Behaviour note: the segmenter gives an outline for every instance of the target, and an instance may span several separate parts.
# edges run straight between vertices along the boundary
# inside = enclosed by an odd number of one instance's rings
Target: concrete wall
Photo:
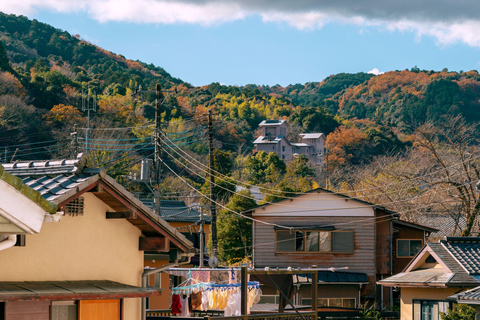
[[[126,220],[122,219],[105,219],[105,211],[113,211],[100,200],[93,195],[88,193],[83,195],[85,199],[85,212],[84,216],[71,217],[66,215],[59,223],[45,223],[39,234],[26,236],[26,247],[14,247],[0,252],[0,261],[9,263],[0,263],[0,281],[54,281],[77,280],[110,280],[141,287],[141,276],[143,269],[143,252],[138,249],[141,232]],[[141,298],[131,298],[124,301],[125,319],[139,319],[141,314]]]

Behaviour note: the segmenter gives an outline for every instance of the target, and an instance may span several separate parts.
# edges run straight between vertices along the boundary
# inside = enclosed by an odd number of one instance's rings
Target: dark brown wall
[[[5,320],[49,320],[49,311],[50,301],[21,301],[19,302],[7,302],[5,305]]]
[[[395,231],[393,237],[393,248],[392,252],[393,258],[393,274],[401,273],[408,264],[413,258],[397,258],[397,246],[396,244],[398,239],[415,239],[424,240],[424,231],[416,229],[406,226],[396,226]]]

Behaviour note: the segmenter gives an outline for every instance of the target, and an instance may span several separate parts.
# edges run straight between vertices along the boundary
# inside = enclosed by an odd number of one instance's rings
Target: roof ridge
[[[17,161],[13,163],[3,164],[5,171],[9,172],[17,176],[26,175],[42,174],[43,175],[65,173],[81,173],[87,166],[88,159],[86,154],[81,153],[77,155],[76,159],[63,159],[53,160],[31,161]]]

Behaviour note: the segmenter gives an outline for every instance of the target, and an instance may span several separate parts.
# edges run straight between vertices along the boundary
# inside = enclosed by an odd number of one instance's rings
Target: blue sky
[[[68,2],[57,0],[24,0],[21,5],[0,3],[0,11],[25,15],[67,31],[115,53],[162,67],[173,76],[197,86],[217,82],[230,85],[260,84],[285,86],[290,84],[320,81],[331,74],[365,72],[377,69],[382,72],[417,67],[429,70],[449,69],[454,71],[480,69],[480,36],[477,31],[480,26],[475,15],[470,16],[461,9],[476,10],[472,1],[461,1],[453,9],[445,0],[427,1],[421,6],[422,0],[410,3],[418,10],[404,7],[392,8],[376,0],[362,2],[379,7],[374,10],[355,5],[362,0],[342,1],[318,1],[291,1],[298,6],[289,6],[286,1],[252,0],[217,1],[201,0],[194,2],[187,0],[75,0]],[[425,15],[419,15],[423,7]]]

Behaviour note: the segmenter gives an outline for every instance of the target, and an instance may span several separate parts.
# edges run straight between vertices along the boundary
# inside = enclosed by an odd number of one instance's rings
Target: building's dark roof
[[[366,273],[357,272],[339,271],[318,271],[318,279],[319,283],[332,283],[330,284],[339,283],[350,283],[354,284],[365,283],[369,283],[368,278]],[[311,274],[299,274],[294,276],[294,283],[312,283]]]
[[[449,297],[448,296],[448,300],[452,300],[457,302],[458,303],[463,303],[467,304],[470,302],[477,302],[477,305],[480,300],[480,286],[475,288],[474,288],[467,291],[456,294]]]
[[[200,221],[200,212],[194,208],[186,205],[184,201],[170,200],[162,200],[160,203],[160,215],[165,221],[170,222],[189,222],[194,223]],[[152,199],[142,199],[142,202],[149,207],[153,209],[154,208],[154,204]],[[211,223],[211,218],[208,214],[203,214],[203,219],[205,223]]]
[[[467,271],[471,275],[480,275],[480,238],[476,237],[449,237],[445,240],[441,241],[441,242],[446,248]]]
[[[70,300],[97,299],[114,299],[134,297],[146,297],[154,295],[159,295],[161,289],[143,288],[106,280],[93,280],[89,281],[40,281],[18,282],[0,282],[0,302],[11,301]]]
[[[57,210],[57,205],[49,201],[49,199],[42,196],[41,192],[40,192],[31,186],[25,183],[22,179],[11,174],[6,171],[2,165],[0,165],[0,179],[6,183],[14,188],[37,204],[41,208],[47,212],[51,214],[55,214]]]

